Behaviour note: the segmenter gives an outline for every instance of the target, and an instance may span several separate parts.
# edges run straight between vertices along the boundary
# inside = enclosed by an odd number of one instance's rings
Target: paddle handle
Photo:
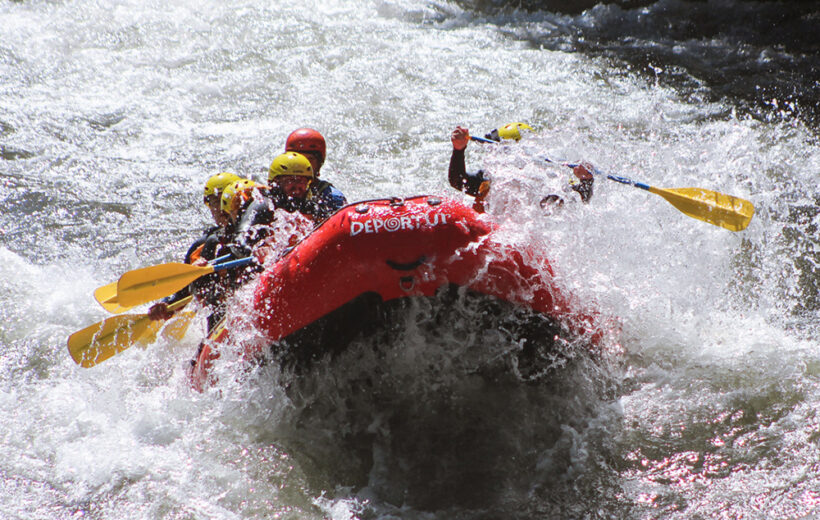
[[[255,259],[251,256],[219,264],[211,265],[210,268],[212,268],[214,272],[221,270],[244,266],[250,263]]]

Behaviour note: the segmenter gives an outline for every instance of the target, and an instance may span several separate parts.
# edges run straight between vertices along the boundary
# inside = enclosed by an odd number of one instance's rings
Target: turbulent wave
[[[252,392],[260,416],[269,417],[286,402],[287,411],[256,430],[256,435],[275,437],[282,447],[310,460],[311,484],[324,488],[328,483],[352,489],[349,498],[338,497],[359,514],[388,515],[406,506],[456,517],[495,516],[526,518],[535,513],[581,512],[583,508],[566,502],[570,488],[590,496],[615,490],[602,484],[618,470],[611,466],[610,435],[621,419],[615,398],[618,382],[611,369],[618,360],[601,350],[589,351],[582,342],[556,341],[546,330],[556,331],[554,324],[540,323],[541,318],[463,294],[448,293],[431,300],[413,300],[391,308],[379,323],[335,355],[320,356],[309,368],[267,363],[256,371],[248,384],[267,389]],[[277,348],[300,348],[292,343]]]
[[[633,3],[569,3],[309,0],[305,3],[247,1],[229,4],[188,0],[169,4],[34,1],[0,3],[0,280],[0,516],[15,518],[534,518],[727,518],[810,517],[820,511],[818,452],[820,268],[817,118],[816,2],[665,1]],[[486,168],[494,177],[489,206],[507,238],[548,251],[559,285],[621,323],[620,350],[602,358],[587,356],[579,345],[567,359],[543,357],[547,371],[521,372],[523,345],[514,331],[527,320],[512,311],[479,333],[471,328],[484,310],[459,299],[445,311],[421,301],[395,311],[392,329],[354,339],[343,352],[301,372],[274,363],[250,368],[226,355],[217,386],[200,395],[189,390],[185,373],[204,331],[197,322],[182,341],[161,339],[145,349],[133,347],[92,369],[79,369],[65,352],[66,336],[106,317],[91,293],[131,269],[179,259],[207,222],[201,189],[209,174],[229,170],[261,181],[289,131],[304,124],[324,131],[330,152],[322,174],[354,200],[429,193],[461,197],[447,186],[448,134],[459,123],[477,134],[522,119],[537,131],[505,146],[468,145],[468,169]],[[683,215],[657,196],[599,178],[589,206],[572,200],[569,169],[537,161],[538,156],[594,163],[601,170],[662,187],[699,186],[749,199],[757,209],[749,229],[733,234]],[[549,192],[567,197],[563,211],[544,214],[537,202]]]

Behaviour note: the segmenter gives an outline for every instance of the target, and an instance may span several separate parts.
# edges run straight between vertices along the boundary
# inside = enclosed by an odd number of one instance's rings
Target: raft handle
[[[411,276],[400,277],[399,284],[400,288],[405,291],[409,292],[413,290],[415,286],[415,277]]]

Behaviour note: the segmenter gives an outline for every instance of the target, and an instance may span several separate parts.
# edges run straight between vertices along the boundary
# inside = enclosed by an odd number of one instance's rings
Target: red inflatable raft
[[[191,379],[193,387],[200,390],[213,381],[212,369],[219,356],[218,345],[242,341],[241,349],[248,358],[262,357],[270,347],[302,333],[312,325],[333,316],[346,323],[359,321],[374,305],[414,297],[433,297],[444,289],[455,287],[524,308],[557,321],[574,333],[586,333],[593,322],[593,316],[572,310],[569,300],[552,284],[552,270],[547,260],[537,252],[517,250],[493,240],[494,225],[463,204],[433,196],[421,196],[408,199],[373,200],[350,205],[340,210],[259,276],[255,290],[252,307],[245,315],[230,317],[214,338],[207,340],[192,364]],[[315,334],[312,343],[294,357],[306,359],[322,355],[327,351],[321,340],[329,337]],[[249,334],[235,334],[235,329],[248,328],[248,319],[259,332],[252,341],[245,339]]]

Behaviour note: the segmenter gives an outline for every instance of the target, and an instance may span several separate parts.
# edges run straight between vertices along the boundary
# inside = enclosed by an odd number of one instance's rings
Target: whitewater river
[[[800,37],[815,38],[820,16],[809,9],[779,18],[792,4],[648,2],[642,7],[599,6],[582,12],[514,11],[497,2],[367,0],[115,2],[23,0],[0,4],[0,519],[199,519],[804,518],[820,514],[820,240],[820,155],[816,121],[817,43],[799,48]],[[200,394],[189,389],[184,368],[196,349],[203,325],[196,322],[182,340],[161,338],[146,349],[134,347],[91,369],[77,367],[66,352],[67,335],[107,316],[92,297],[93,290],[134,268],[178,260],[210,219],[200,195],[206,177],[226,169],[261,181],[290,131],[304,125],[321,130],[328,140],[328,159],[321,173],[352,200],[426,193],[463,197],[448,186],[449,132],[460,123],[480,134],[511,121],[526,121],[537,130],[515,146],[467,148],[468,168],[486,167],[498,180],[490,201],[510,241],[549,249],[559,284],[620,326],[596,359],[580,358],[537,382],[525,383],[508,374],[489,379],[462,367],[477,348],[503,349],[501,336],[471,337],[475,314],[452,310],[444,325],[423,306],[414,309],[400,334],[362,340],[352,353],[291,384],[271,365],[239,378],[240,367],[226,365],[219,386]],[[542,195],[566,189],[570,170],[538,163],[532,154],[592,162],[601,170],[662,187],[702,187],[750,199],[758,210],[748,229],[737,234],[688,217],[656,195],[599,178],[590,205],[570,204],[547,216],[536,205]],[[792,24],[764,32],[750,21],[765,19]]]

